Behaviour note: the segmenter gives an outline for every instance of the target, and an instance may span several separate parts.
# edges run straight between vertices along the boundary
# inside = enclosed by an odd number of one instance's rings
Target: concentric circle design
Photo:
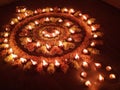
[[[10,24],[5,26],[5,30],[2,32],[1,36],[3,37],[1,40],[2,43],[0,47],[5,49],[9,57],[5,58],[5,61],[10,62],[14,64],[31,62],[33,64],[38,65],[38,68],[42,63],[43,67],[45,62],[45,65],[53,64],[55,67],[57,62],[58,66],[63,64],[63,65],[68,63],[68,66],[73,60],[77,60],[77,63],[83,61],[84,57],[89,57],[90,59],[90,55],[99,53],[97,49],[93,48],[100,44],[98,41],[101,38],[102,34],[99,30],[99,26],[98,24],[94,24],[95,20],[94,18],[89,18],[88,14],[83,14],[79,11],[75,11],[74,9],[60,8],[47,8],[39,9],[32,11],[33,10],[28,10],[24,7],[17,7],[16,10],[17,11],[16,18],[13,18],[10,22]]]
[[[94,58],[93,57],[97,54],[99,54],[99,49],[98,51],[99,45],[103,44],[101,40],[103,35],[103,34],[100,30],[100,25],[95,23],[95,18],[91,18],[86,14],[82,14],[81,11],[75,11],[74,9],[60,8],[46,8],[34,10],[34,11],[26,9],[24,6],[21,6],[16,8],[16,17],[11,19],[10,23],[9,24],[4,26],[4,30],[0,32],[0,54],[4,60],[6,62],[14,66],[22,67],[22,69],[26,70],[30,70],[30,68],[39,72],[43,71],[47,71],[48,73],[53,74],[56,70],[60,70],[66,73],[69,68],[74,68],[78,70],[78,77],[82,83],[83,81],[86,87],[87,86],[93,88],[90,90],[97,90],[96,87],[98,87],[100,82],[104,81],[104,76],[98,71],[96,71],[102,67],[101,63],[95,63],[93,62]],[[116,75],[112,73],[108,75],[108,79],[116,79]],[[113,67],[109,66],[106,66],[106,71],[111,71]]]

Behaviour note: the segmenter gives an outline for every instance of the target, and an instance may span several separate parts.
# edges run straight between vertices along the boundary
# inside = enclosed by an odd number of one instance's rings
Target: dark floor
[[[14,17],[15,10],[16,6],[20,5],[24,5],[30,9],[34,9],[33,10],[39,7],[41,7],[40,8],[49,6],[56,7],[69,7],[73,8],[77,10],[81,10],[83,13],[87,13],[88,14],[92,17],[94,17],[96,18],[98,23],[101,24],[101,28],[103,29],[104,35],[104,44],[102,48],[102,53],[99,60],[104,64],[113,66],[114,71],[119,75],[120,75],[120,25],[120,10],[109,5],[99,0],[53,0],[18,0],[20,1],[16,2],[3,6],[0,7],[0,26],[1,26],[7,23],[11,17]],[[74,70],[69,71],[67,74],[65,74],[58,72],[53,75],[43,74],[41,75],[37,73],[32,72],[24,72],[15,68],[12,68],[2,62],[2,60],[0,60],[0,89],[3,90],[34,90],[38,89],[41,90],[86,90],[86,87],[83,87],[76,79],[75,75],[76,71]],[[100,90],[120,90],[120,80],[118,76],[118,80],[117,80],[114,82],[109,82],[104,85],[106,86],[102,86]]]

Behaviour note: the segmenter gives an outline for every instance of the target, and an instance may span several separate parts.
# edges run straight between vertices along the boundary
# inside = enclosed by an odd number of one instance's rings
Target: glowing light
[[[95,26],[91,26],[91,29],[92,31],[96,31],[96,27]]]
[[[106,66],[106,70],[109,71],[113,70],[112,69],[112,67],[110,66]]]
[[[12,54],[10,55],[14,58],[15,58],[19,57],[15,54]]]
[[[18,20],[22,20],[22,19],[19,15],[17,18]]]
[[[59,41],[59,46],[62,47],[63,47],[63,45],[62,41]]]
[[[37,64],[37,62],[31,59],[32,64],[35,65]]]
[[[68,27],[70,27],[71,26],[70,22],[67,22],[64,24]]]
[[[100,73],[98,77],[99,81],[104,81],[104,78]]]
[[[94,33],[93,38],[97,38],[98,36],[99,35],[95,34]]]
[[[109,77],[111,79],[116,79],[116,75],[114,74],[110,74]]]
[[[20,58],[20,61],[23,63],[27,62],[27,59],[23,58]]]
[[[27,37],[26,40],[28,42],[32,42],[32,39]]]
[[[36,45],[38,48],[40,46],[40,42],[37,42]]]
[[[73,34],[76,32],[72,29],[69,29],[69,32]]]
[[[89,53],[87,49],[83,49],[83,52],[84,54],[88,54]]]
[[[13,21],[11,21],[10,24],[13,25],[16,23]]]
[[[37,25],[40,23],[37,21],[33,22]]]
[[[74,13],[75,11],[75,10],[71,8],[70,10],[69,8],[69,13]]]
[[[59,19],[58,22],[63,22],[63,20],[61,19]]]
[[[9,48],[9,44],[3,44],[1,45],[5,48]]]
[[[86,76],[87,78],[87,73],[86,72],[82,72],[81,75],[81,76],[85,78]]]
[[[56,59],[55,62],[55,66],[58,66],[56,67],[60,66],[60,64]]]
[[[51,48],[51,46],[47,44],[46,43],[46,48],[49,49]]]
[[[43,66],[47,66],[49,64],[44,60],[43,59],[42,64]]]
[[[87,68],[88,67],[88,63],[84,61],[82,64],[84,68],[85,66]]]
[[[72,41],[72,38],[69,38],[66,40],[71,41]]]
[[[3,42],[6,43],[8,42],[8,39],[6,37]]]
[[[29,30],[32,30],[33,28],[30,24],[28,27]]]
[[[53,8],[50,8],[50,11],[53,11]]]
[[[88,79],[85,83],[85,85],[89,87],[90,86],[92,85],[90,81]]]
[[[91,42],[90,46],[95,46],[95,42]]]
[[[92,23],[90,19],[89,21],[88,19],[87,24],[91,25]]]
[[[58,35],[61,33],[57,30],[55,30],[55,34]]]
[[[11,47],[9,50],[9,53],[13,53],[13,49]]]
[[[7,33],[6,31],[4,34],[4,37],[8,37],[9,35],[8,31]]]
[[[79,16],[82,16],[82,13],[79,13]]]
[[[95,65],[97,68],[101,68],[102,65],[99,63],[95,63]]]
[[[68,12],[68,10],[69,9],[65,8],[64,7],[63,12]]]
[[[50,20],[47,16],[45,19],[46,23],[47,22]]]
[[[26,17],[29,16],[27,12],[24,13],[24,14]]]
[[[87,15],[82,15],[83,19],[86,20],[88,19]]]
[[[75,56],[75,59],[79,59],[79,55],[77,53]]]

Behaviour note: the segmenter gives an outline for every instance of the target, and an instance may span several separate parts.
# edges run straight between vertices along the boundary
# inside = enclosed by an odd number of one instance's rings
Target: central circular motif
[[[39,35],[39,36],[43,36],[45,38],[49,38],[47,39],[52,38],[53,38],[57,37],[60,33],[60,29],[59,31],[58,28],[49,26],[48,27],[43,29],[43,31],[40,30]]]
[[[64,15],[60,16],[62,15],[56,14],[58,15],[48,15],[35,17],[29,18],[30,19],[26,22],[22,22],[23,26],[22,28],[18,28],[18,30],[16,30],[16,38],[19,38],[16,41],[21,49],[25,52],[29,54],[30,55],[39,56],[41,55],[45,57],[53,57],[60,56],[72,51],[78,47],[82,42],[84,40],[85,32],[84,30],[79,23],[79,22],[73,19],[71,19],[71,16],[67,17]]]

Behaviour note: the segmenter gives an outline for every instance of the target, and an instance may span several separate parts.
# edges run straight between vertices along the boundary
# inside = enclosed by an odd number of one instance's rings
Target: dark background
[[[103,87],[102,85],[100,89],[101,90],[120,90],[120,81],[119,77],[120,73],[120,10],[105,3],[101,1],[97,0],[18,0],[17,2],[13,2],[13,3],[2,6],[0,6],[0,28],[9,21],[11,17],[14,17],[15,10],[16,6],[23,5],[25,5],[28,9],[32,9],[33,10],[38,8],[39,7],[41,8],[50,6],[51,7],[64,7],[73,8],[76,10],[80,10],[84,13],[86,13],[90,15],[92,17],[96,18],[98,23],[101,24],[101,27],[104,33],[104,44],[102,47],[102,52],[100,56],[98,61],[99,61],[106,65],[110,65],[113,67],[114,71],[117,75],[117,80],[110,82],[104,83]],[[68,73],[64,74],[60,72],[56,72],[54,75],[50,75],[46,73],[40,74],[33,71],[27,72],[23,71],[20,69],[12,67],[2,62],[2,58],[0,61],[0,90],[46,90],[87,90],[86,87],[83,87],[80,82],[75,76],[77,72],[74,70],[69,70]]]

